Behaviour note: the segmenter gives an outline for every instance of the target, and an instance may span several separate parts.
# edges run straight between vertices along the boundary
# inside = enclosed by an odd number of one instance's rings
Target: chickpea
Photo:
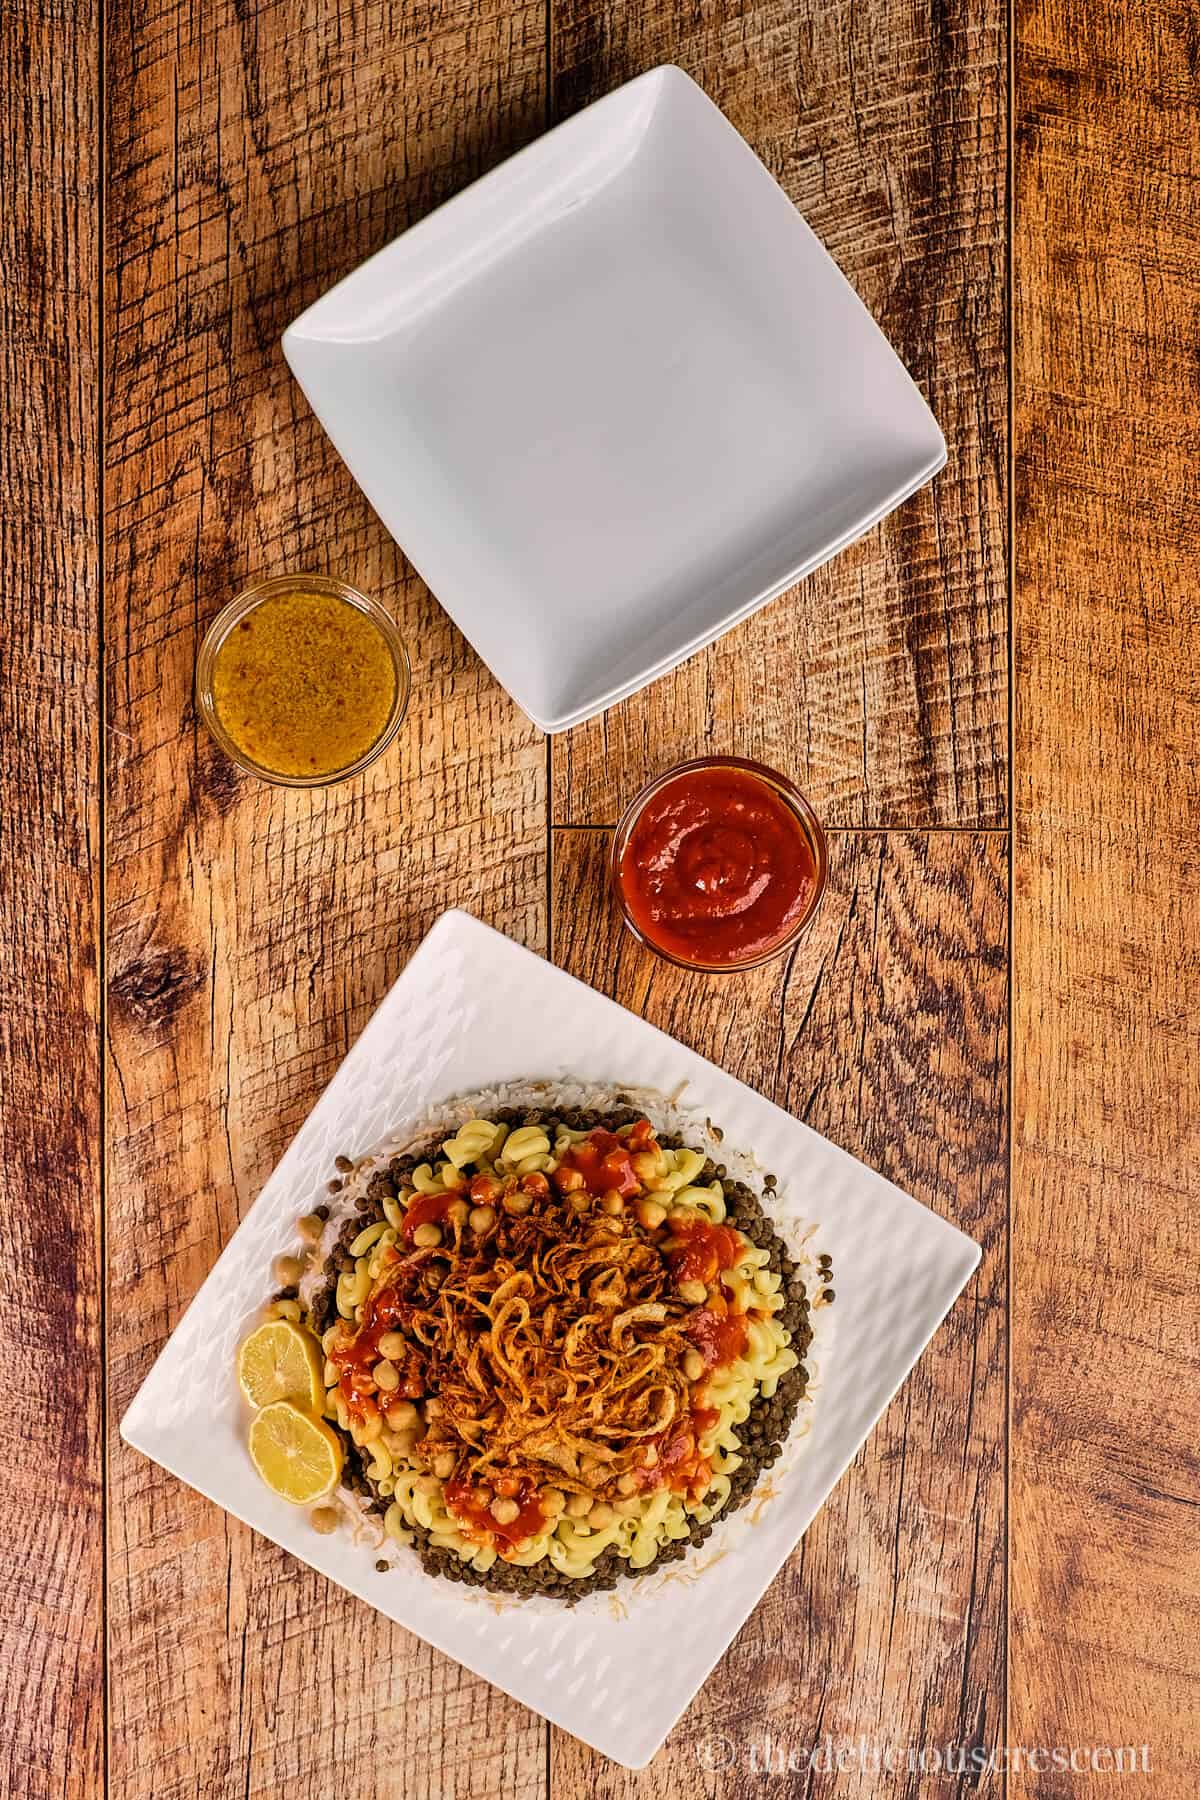
[[[413,1234],[413,1243],[416,1248],[432,1248],[442,1244],[442,1233],[441,1228],[431,1222],[427,1222],[418,1226]]]
[[[523,1216],[531,1210],[533,1202],[531,1196],[526,1193],[514,1193],[506,1195],[502,1203],[505,1211],[513,1216]]]
[[[619,1499],[614,1505],[614,1510],[617,1515],[625,1518],[637,1516],[641,1512],[643,1503],[640,1497]]]
[[[378,1349],[381,1356],[393,1361],[397,1361],[403,1358],[407,1349],[407,1343],[403,1334],[397,1331],[389,1331],[382,1334],[378,1341]]]
[[[692,1280],[686,1280],[678,1284],[678,1292],[679,1298],[689,1305],[702,1306],[707,1298],[707,1290],[703,1282]]]
[[[637,1210],[639,1221],[645,1230],[657,1230],[665,1221],[667,1216],[665,1208],[657,1201],[643,1199],[638,1203]]]
[[[623,1214],[625,1207],[624,1199],[619,1192],[612,1190],[605,1193],[599,1203],[601,1210],[606,1214],[613,1217]]]
[[[320,1240],[323,1234],[325,1221],[318,1215],[310,1212],[299,1219],[297,1228],[300,1236],[308,1243],[315,1244]]]
[[[501,1525],[509,1524],[516,1520],[520,1512],[520,1505],[516,1500],[499,1496],[492,1500],[489,1510],[493,1518]]]
[[[461,1227],[467,1223],[471,1209],[468,1203],[460,1198],[452,1201],[447,1209],[447,1218],[451,1223]]]
[[[274,1271],[275,1277],[281,1287],[295,1286],[300,1282],[306,1271],[307,1263],[294,1255],[281,1255],[275,1260]]]
[[[594,1502],[588,1517],[589,1525],[594,1528],[601,1529],[613,1523],[617,1515],[612,1505],[602,1501]]]
[[[314,1530],[323,1535],[328,1535],[336,1529],[338,1524],[338,1513],[333,1507],[325,1506],[318,1506],[310,1513],[310,1522]]]
[[[559,1488],[547,1487],[541,1493],[541,1505],[548,1516],[554,1516],[564,1511],[566,1504],[566,1496]]]
[[[554,1176],[555,1182],[561,1193],[566,1194],[581,1190],[585,1184],[584,1174],[579,1170],[568,1166],[557,1169]]]
[[[535,1198],[546,1198],[550,1192],[550,1184],[543,1173],[534,1171],[521,1178],[521,1188],[523,1192]]]
[[[590,1514],[594,1502],[589,1494],[573,1494],[566,1499],[565,1510],[568,1517],[578,1520],[585,1518]]]
[[[569,1208],[577,1214],[582,1214],[589,1209],[592,1196],[585,1190],[578,1190],[566,1195]]]
[[[684,1373],[689,1383],[695,1383],[701,1381],[705,1373],[706,1367],[705,1361],[699,1352],[694,1349],[690,1349],[686,1352],[683,1362]]]
[[[378,1388],[384,1392],[393,1392],[399,1387],[399,1372],[393,1363],[385,1359],[378,1362],[373,1367],[372,1374]]]
[[[494,1226],[496,1218],[495,1209],[490,1205],[477,1205],[469,1211],[469,1223],[472,1230],[478,1234],[486,1232]]]
[[[485,1206],[499,1198],[502,1192],[502,1185],[496,1178],[488,1174],[481,1173],[473,1177],[469,1186],[470,1199],[477,1206]]]
[[[431,1463],[433,1474],[444,1481],[453,1475],[456,1464],[456,1457],[453,1451],[443,1451],[434,1456]]]
[[[622,1474],[618,1477],[616,1485],[619,1493],[624,1496],[631,1496],[637,1492],[640,1484],[637,1477],[631,1471]]]

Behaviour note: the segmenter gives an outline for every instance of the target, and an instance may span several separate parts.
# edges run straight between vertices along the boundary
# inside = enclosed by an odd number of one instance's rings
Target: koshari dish
[[[813,908],[818,886],[817,860],[800,814],[772,784],[751,767],[732,760],[688,767],[656,784],[647,795],[619,851],[616,875],[628,918],[645,941],[681,963],[706,967],[735,968],[762,960],[789,939]]]
[[[272,773],[294,777],[319,777],[350,767],[372,748],[388,723],[396,693],[396,672],[384,633],[369,615],[335,594],[297,589],[265,597],[230,629],[216,653],[212,674],[213,702],[218,719],[235,746],[257,766]]]
[[[414,1545],[428,1570],[443,1576],[518,1593],[547,1592],[566,1599],[680,1556],[706,1536],[717,1514],[746,1498],[761,1468],[774,1461],[808,1379],[801,1360],[811,1339],[805,1286],[748,1188],[723,1178],[700,1151],[660,1137],[637,1112],[521,1116],[505,1109],[494,1119],[474,1118],[422,1158],[398,1157],[371,1178],[364,1198],[323,1263],[329,1284],[302,1310],[293,1278],[274,1308],[321,1339],[325,1416],[346,1449],[345,1481],[366,1496],[394,1541]],[[303,1265],[287,1258],[282,1273],[296,1278]],[[277,1345],[272,1368],[288,1366]],[[301,1222],[311,1238],[322,1221]]]

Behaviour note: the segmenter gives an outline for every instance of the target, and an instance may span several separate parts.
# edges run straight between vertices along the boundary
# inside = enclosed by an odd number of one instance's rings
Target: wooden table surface
[[[0,11],[0,533],[0,969],[5,1265],[0,1778],[12,1796],[239,1797],[543,1796],[1101,1794],[1113,1780],[1034,1757],[978,1773],[933,1773],[935,1748],[1149,1746],[1154,1800],[1200,1792],[1200,1507],[1196,1220],[1200,1203],[1200,493],[1200,20],[1193,0],[953,0],[159,0],[13,0]],[[651,1769],[623,1772],[338,1591],[119,1443],[116,1421],[305,1113],[424,932],[446,906],[463,905],[679,1036],[958,1223],[984,1247],[979,1275]],[[659,61],[686,66],[764,158],[898,348],[946,430],[947,470],[862,542],[679,670],[591,724],[547,742],[498,687],[388,539],[308,410],[278,349],[284,324],[367,255],[545,127]],[[792,959],[731,985],[671,971],[622,937],[601,881],[606,827],[641,781],[683,755],[740,749],[793,772],[832,830],[832,888],[817,930]],[[398,746],[361,779],[322,793],[275,791],[239,777],[204,734],[190,691],[203,626],[253,572],[325,566],[385,600],[414,651],[414,704]],[[763,1780],[744,1760],[767,1728],[786,1749],[867,1742],[926,1750],[926,1771],[814,1770]],[[738,1746],[734,1767],[709,1769],[716,1733]]]

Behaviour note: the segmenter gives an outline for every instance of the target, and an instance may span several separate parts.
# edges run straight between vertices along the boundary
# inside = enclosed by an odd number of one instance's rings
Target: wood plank
[[[545,939],[545,756],[541,741],[470,654],[384,534],[291,383],[277,344],[283,326],[320,292],[443,197],[539,130],[544,120],[544,15],[540,6],[443,0],[402,8],[376,0],[248,7],[235,0],[173,0],[148,10],[125,1],[110,7],[109,456],[111,1041],[110,1404],[114,1421],[324,1083],[432,918],[457,901],[536,946]],[[111,1792],[130,1800],[282,1794],[537,1795],[545,1788],[545,1730],[539,1720],[298,1566],[112,1439]],[[347,577],[394,609],[414,655],[414,700],[398,746],[362,779],[315,795],[269,789],[237,776],[203,734],[189,692],[202,627],[253,572],[316,566]]]
[[[646,779],[688,755],[734,748],[789,771],[831,825],[1005,825],[1007,630],[1005,543],[1007,404],[1005,225],[1007,142],[1005,9],[999,0],[894,0],[884,9],[841,0],[657,0],[633,8],[600,0],[552,0],[553,108],[561,117],[647,67],[666,60],[682,63],[741,130],[835,257],[918,381],[946,433],[951,462],[934,483],[853,548],[669,677],[555,745],[553,787],[557,823],[610,823]]]
[[[716,1061],[961,1225],[984,1245],[982,1269],[797,1551],[649,1770],[635,1775],[604,1761],[561,1732],[552,1733],[552,1791],[557,1799],[757,1792],[749,1757],[768,1731],[777,1745],[800,1754],[825,1743],[992,1744],[1000,1740],[1004,1689],[1004,1455],[1005,1429],[1007,844],[1002,834],[833,834],[830,889],[812,934],[789,962],[726,981],[689,975],[652,958],[621,927],[603,883],[605,833],[558,831],[553,856],[553,951],[555,960]],[[781,1792],[876,1798],[885,1779],[867,1769],[788,1776]],[[921,1794],[959,1793],[965,1784],[922,1779]],[[978,1792],[1000,1794],[1001,1778],[985,1775]]]
[[[1017,464],[1014,1143],[1011,1736],[1028,1744],[1150,1746],[1155,1797],[1194,1796],[1200,1777],[1200,1558],[1195,1547],[1200,1475],[1196,1446],[1197,1342],[1194,1292],[1200,1210],[1200,957],[1196,823],[1200,815],[1200,515],[1197,508],[1196,320],[1200,315],[1200,55],[1195,6],[1176,0],[1132,8],[1107,0],[1022,0],[1018,10],[1015,436]],[[1018,1784],[1039,1795],[1108,1793],[1108,1772]]]
[[[97,8],[88,0],[68,0],[53,8],[16,0],[0,9],[0,533],[0,1166],[6,1241],[0,1289],[0,1347],[8,1382],[0,1427],[0,1710],[0,1791],[27,1800],[99,1795],[104,1783],[102,1390],[98,1381],[103,1309],[100,1233],[99,770],[100,756],[98,559],[99,141]]]

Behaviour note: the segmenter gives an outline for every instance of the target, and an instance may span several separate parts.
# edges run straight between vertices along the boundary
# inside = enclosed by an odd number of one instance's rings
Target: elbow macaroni
[[[396,1544],[410,1544],[417,1527],[434,1547],[452,1552],[480,1574],[497,1561],[496,1546],[478,1541],[446,1505],[443,1483],[429,1472],[418,1451],[419,1430],[394,1430],[380,1412],[363,1420],[349,1414],[333,1355],[342,1332],[360,1318],[366,1298],[401,1238],[407,1206],[419,1195],[458,1194],[469,1184],[468,1168],[503,1176],[553,1169],[586,1132],[558,1125],[552,1138],[540,1124],[510,1127],[473,1117],[440,1145],[443,1160],[416,1165],[402,1194],[382,1199],[383,1217],[363,1227],[348,1245],[354,1266],[338,1275],[334,1295],[339,1321],[323,1333],[324,1415],[361,1449],[366,1473],[386,1505],[383,1529]],[[698,1451],[711,1472],[703,1493],[686,1495],[665,1486],[606,1510],[606,1523],[594,1527],[563,1512],[550,1513],[542,1530],[504,1554],[508,1563],[529,1567],[545,1559],[561,1576],[580,1580],[595,1572],[598,1557],[613,1547],[633,1570],[650,1567],[668,1544],[687,1540],[696,1525],[708,1525],[730,1502],[732,1476],[742,1464],[740,1429],[749,1419],[756,1400],[773,1398],[782,1377],[800,1361],[777,1317],[786,1304],[781,1277],[770,1268],[770,1251],[746,1241],[736,1266],[720,1278],[730,1312],[746,1316],[745,1354],[706,1377],[704,1403],[716,1418],[698,1434]],[[722,1181],[696,1184],[706,1162],[701,1151],[686,1149],[639,1151],[632,1160],[648,1192],[660,1193],[663,1204],[718,1225],[727,1219]]]

